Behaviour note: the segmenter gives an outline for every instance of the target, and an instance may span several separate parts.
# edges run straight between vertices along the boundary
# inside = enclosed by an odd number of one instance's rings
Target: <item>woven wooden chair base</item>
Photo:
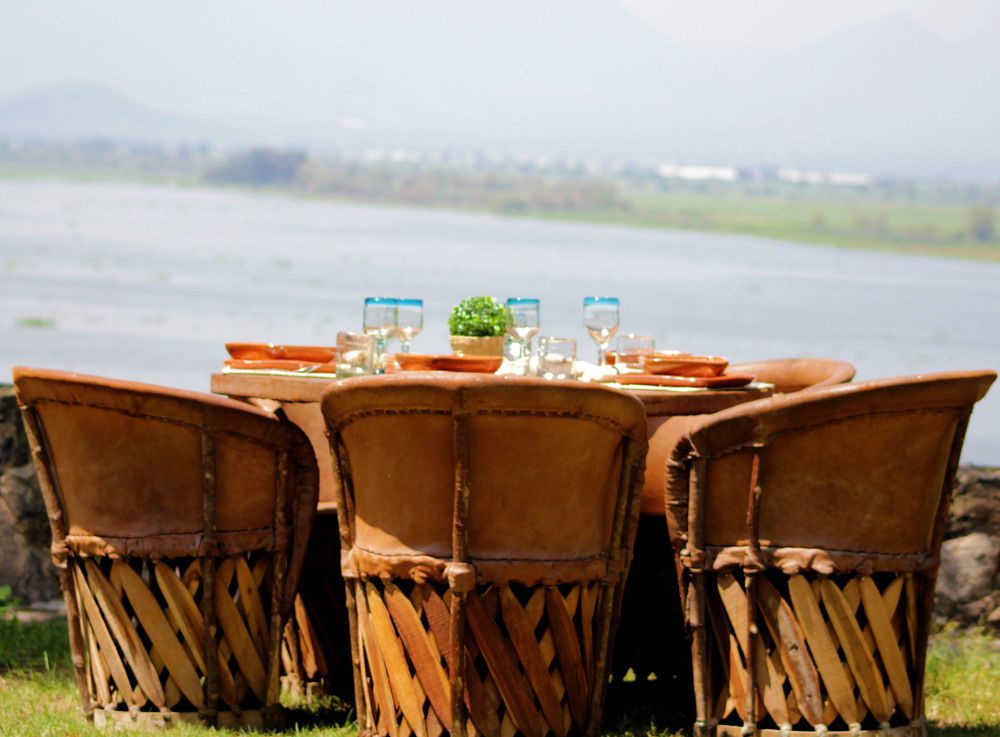
[[[608,654],[596,653],[595,626],[603,589],[599,584],[527,588],[519,585],[480,587],[466,595],[464,693],[467,735],[494,737],[564,735],[585,730],[591,706],[591,686],[597,659]],[[436,737],[451,730],[451,694],[449,682],[451,592],[441,585],[358,581],[356,598],[362,673],[368,722],[377,735]]]
[[[133,712],[110,709],[95,709],[92,715],[94,727],[130,730],[142,730],[163,729],[180,724],[205,724],[205,719],[196,712]],[[242,712],[228,711],[221,711],[216,715],[214,727],[236,730],[260,730],[281,728],[283,720],[283,714],[279,708],[266,714],[260,710],[251,710]]]
[[[74,585],[86,663],[86,680],[94,705],[95,721],[108,719],[110,713],[127,721],[148,720],[200,719],[199,714],[213,721],[216,710],[220,722],[232,719],[238,723],[276,700],[276,688],[270,688],[268,650],[273,638],[270,610],[270,554],[259,553],[248,556],[237,555],[216,561],[214,602],[218,625],[214,656],[219,698],[216,704],[206,704],[205,683],[208,676],[205,627],[202,611],[204,595],[200,560],[194,558],[152,561],[143,559],[71,558],[68,563]]]
[[[354,684],[348,618],[345,601],[344,583],[340,573],[340,543],[336,514],[319,514],[311,536],[294,606],[285,629],[281,647],[282,693],[309,702],[314,695],[332,695],[350,703],[354,698]]]
[[[780,575],[773,572],[756,576],[756,637],[751,642],[746,583],[742,575],[721,574],[705,576],[711,657],[711,691],[719,733],[734,734],[748,718],[748,654],[752,648],[757,691],[755,722],[763,735],[771,725],[775,730],[838,733],[881,732],[890,728],[906,734],[923,733],[918,672],[922,667],[922,653],[917,653],[919,638],[918,603],[922,581],[913,575],[884,573],[871,576]]]

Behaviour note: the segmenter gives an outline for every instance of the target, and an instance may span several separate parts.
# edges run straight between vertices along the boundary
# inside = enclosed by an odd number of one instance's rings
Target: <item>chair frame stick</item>
[[[347,571],[343,571],[345,578],[345,606],[347,610],[350,635],[352,669],[356,704],[368,704],[361,676],[361,658],[359,646],[357,604],[355,597],[356,578],[347,578]],[[333,454],[332,470],[337,509],[338,526],[341,540],[341,550],[349,550],[354,541],[349,522],[348,501],[345,485],[351,482],[349,470],[343,468],[341,459],[347,455],[338,451]],[[369,722],[367,709],[357,709],[358,734],[367,734],[372,726]],[[328,433],[328,437],[332,446],[343,448],[343,442],[339,432]]]
[[[65,513],[61,501],[62,495],[56,492],[58,481],[51,470],[48,446],[34,407],[22,407],[22,415],[38,473],[39,484],[47,509],[60,510],[58,514],[49,512],[49,520],[55,539],[66,540]],[[81,621],[74,578],[70,573],[64,550],[58,565],[60,582],[67,610],[68,630],[74,673],[80,695],[82,712],[88,719],[94,711],[95,704],[86,673],[85,651],[82,633],[79,626]]]
[[[625,574],[627,561],[622,559],[626,552],[623,540],[627,518],[633,513],[628,504],[629,491],[633,482],[633,466],[637,474],[642,474],[642,463],[635,442],[625,436],[622,458],[609,550],[611,558],[608,565],[616,574],[615,578],[602,584],[602,624],[595,650],[600,656],[595,663],[593,681],[590,685],[591,691],[591,702],[585,734],[590,737],[598,735],[606,688],[608,661],[613,651],[614,636],[613,632],[618,626],[612,627],[612,615],[617,608],[624,590]]]
[[[706,611],[704,568],[700,558],[698,563],[690,567],[689,595],[687,605],[689,613],[689,625],[692,631],[692,679],[694,684],[696,712],[695,730],[697,734],[706,736],[714,732],[714,720],[710,718],[712,707],[707,687],[710,682],[710,662],[706,656],[706,635],[705,631]],[[703,504],[690,504],[688,511],[689,538],[687,544],[687,552],[696,554],[704,548]],[[690,460],[689,492],[692,499],[702,497],[704,492],[706,459],[692,453]]]
[[[455,477],[453,549],[453,562],[468,564],[468,519],[471,490],[469,483],[469,442],[467,417],[456,412],[453,433],[453,447],[455,458]],[[464,700],[466,651],[464,633],[465,628],[467,591],[453,591],[450,617],[449,672],[452,718],[451,732],[456,737],[466,737]]]
[[[287,550],[276,550],[271,559],[272,572],[271,591],[271,641],[270,645],[271,659],[268,666],[267,696],[263,711],[265,726],[271,728],[277,727],[280,719],[280,663],[283,611],[282,592],[284,588],[287,559]],[[288,499],[289,487],[288,457],[292,449],[286,446],[282,448],[278,461],[275,496],[274,530],[283,529],[286,521],[284,511]]]
[[[756,708],[758,687],[757,659],[760,634],[758,623],[758,610],[759,594],[758,577],[763,569],[760,559],[759,524],[759,505],[763,490],[761,480],[762,473],[764,444],[753,444],[753,455],[750,482],[747,518],[749,536],[748,543],[748,555],[743,567],[747,597],[748,649],[746,653],[748,680],[746,712],[747,716],[743,730],[744,734],[753,734],[756,730],[757,715]]]
[[[219,691],[216,635],[217,627],[217,613],[215,601],[215,564],[214,549],[217,545],[216,534],[216,478],[214,438],[206,431],[202,436],[203,501],[203,549],[200,558],[203,592],[201,606],[205,635],[205,663],[204,704],[200,715],[207,724],[213,726],[217,723]]]

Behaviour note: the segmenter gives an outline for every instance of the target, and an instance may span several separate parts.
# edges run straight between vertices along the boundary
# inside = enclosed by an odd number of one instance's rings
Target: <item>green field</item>
[[[51,735],[63,737],[97,737],[108,733],[87,724],[80,712],[78,694],[71,669],[65,620],[28,625],[0,617],[0,737]],[[941,633],[932,637],[927,661],[926,708],[931,737],[1000,737],[1000,642],[978,634]],[[604,737],[653,737],[691,734],[689,715],[666,712],[655,704],[620,701],[610,694],[604,718]],[[358,733],[349,706],[328,701],[309,707],[289,700],[287,723],[282,734],[354,737]],[[169,733],[178,737],[206,737],[237,732],[191,725],[179,725]]]

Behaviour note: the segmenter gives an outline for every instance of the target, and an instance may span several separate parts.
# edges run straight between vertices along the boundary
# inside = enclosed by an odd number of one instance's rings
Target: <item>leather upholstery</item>
[[[726,373],[754,375],[759,381],[774,384],[775,393],[789,393],[811,388],[850,382],[855,377],[855,367],[848,362],[834,359],[810,358],[789,358],[764,360],[730,365]],[[649,454],[650,462],[647,467],[647,480],[642,497],[641,510],[642,515],[671,515],[664,494],[666,487],[666,472],[674,447],[687,430],[699,421],[698,415],[685,415],[661,419],[655,430],[651,428],[649,440]],[[686,515],[686,504],[682,514]]]
[[[597,579],[605,576],[625,439],[632,443],[640,463],[645,449],[645,418],[641,403],[632,396],[600,386],[519,378],[510,376],[410,373],[341,382],[327,390],[322,405],[331,437],[341,441],[340,462],[353,483],[347,491],[351,537],[344,575],[393,573],[421,580],[428,576],[442,581],[454,551],[456,476],[460,455],[467,452],[470,495],[467,522],[468,556],[481,579],[530,582]]]
[[[863,570],[923,570],[937,565],[942,507],[946,502],[970,411],[996,378],[995,371],[972,371],[932,374],[839,385],[752,402],[708,416],[689,429],[677,445],[668,466],[667,509],[674,548],[687,545],[690,565],[724,570],[748,563],[749,530],[747,519],[754,453],[760,453],[758,527],[762,564],[780,567],[788,573],[808,568],[824,573]],[[690,519],[702,520],[704,548],[691,540]],[[691,471],[698,458],[705,464],[705,471]]]
[[[53,552],[58,563],[68,551],[80,556],[153,557],[228,555],[251,550],[291,550],[286,608],[290,604],[316,507],[317,481],[315,460],[307,438],[294,426],[250,405],[211,395],[59,371],[18,367],[13,370],[16,393],[23,410],[33,416],[39,434],[34,440],[36,458],[46,459],[39,475],[52,486],[47,502],[54,524]],[[205,462],[214,457],[215,529],[205,530]],[[279,466],[288,463],[288,475],[280,524],[275,520],[275,501],[278,497]]]
[[[850,382],[855,376],[855,367],[848,362],[836,359],[816,358],[787,358],[762,360],[729,365],[727,372],[731,374],[753,374],[758,380],[773,384],[777,393],[789,393],[810,388]]]

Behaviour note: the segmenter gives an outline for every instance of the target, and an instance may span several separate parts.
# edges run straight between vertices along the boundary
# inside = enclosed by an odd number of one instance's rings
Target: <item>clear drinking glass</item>
[[[363,322],[365,334],[372,336],[375,341],[375,373],[379,374],[384,373],[385,355],[388,338],[394,334],[397,326],[397,312],[398,300],[394,298],[382,297],[370,297],[365,299]]]
[[[340,331],[337,336],[336,378],[349,378],[373,373],[374,367],[374,351],[375,341],[374,336],[344,331]]]
[[[540,322],[540,300],[535,298],[509,298],[506,303],[507,317],[507,334],[519,347],[519,359],[531,356],[531,339],[539,332]]]
[[[542,337],[539,341],[538,374],[546,379],[565,379],[574,378],[574,368],[577,344],[576,339],[552,337]]]
[[[583,325],[597,345],[599,351],[598,364],[602,366],[607,365],[607,349],[611,339],[617,331],[620,323],[619,316],[619,299],[612,297],[599,297],[592,296],[584,298],[583,309]]]
[[[644,357],[653,355],[655,351],[655,339],[650,336],[637,335],[632,333],[619,336],[616,341],[615,362],[632,367],[638,367],[642,365]]]
[[[421,299],[398,299],[397,304],[397,320],[396,335],[400,341],[400,353],[409,353],[412,339],[422,331],[423,319],[423,303]]]

